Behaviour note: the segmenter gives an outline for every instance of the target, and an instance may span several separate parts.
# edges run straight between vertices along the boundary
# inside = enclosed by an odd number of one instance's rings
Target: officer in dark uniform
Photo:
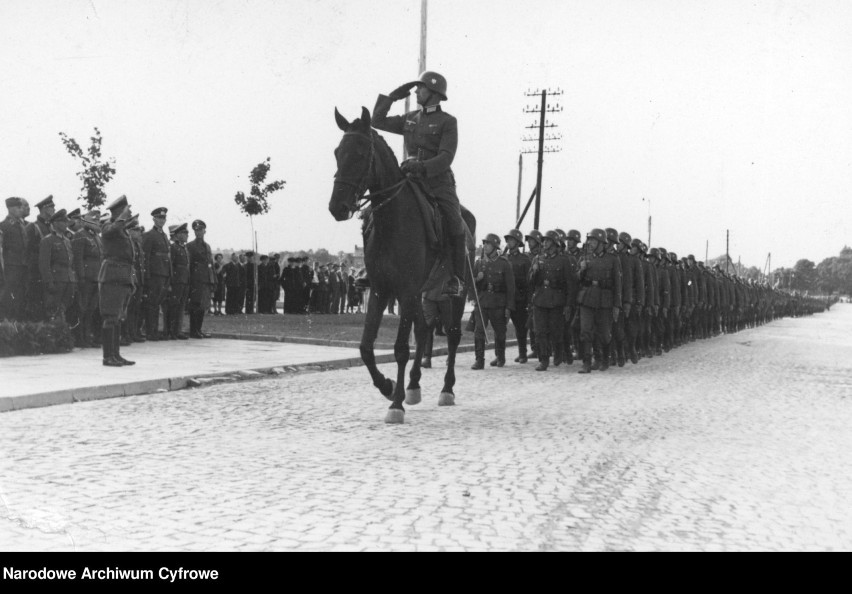
[[[145,296],[143,279],[145,275],[147,265],[142,247],[142,235],[145,230],[138,225],[139,214],[135,214],[127,221],[126,228],[130,236],[134,252],[134,270],[137,280],[137,284],[128,306],[126,318],[122,324],[121,333],[121,346],[128,346],[134,342],[145,342],[145,337],[141,334],[141,329],[144,319],[142,312],[142,306]]]
[[[581,240],[581,235],[579,231],[575,229],[570,229],[565,237],[565,254],[572,257],[575,269],[578,269],[582,251],[579,247]],[[569,322],[570,341],[566,341],[566,355],[568,354],[569,344],[578,358],[581,358],[580,326],[579,311],[575,308],[573,317]],[[573,361],[573,353],[569,360]]]
[[[506,249],[505,256],[511,265],[515,283],[515,306],[511,311],[511,320],[515,328],[519,354],[514,362],[527,363],[527,327],[529,291],[529,273],[531,266],[531,258],[519,248],[523,247],[524,237],[520,230],[512,229],[503,237],[506,241]]]
[[[244,310],[246,314],[255,314],[255,297],[257,290],[257,278],[256,273],[257,265],[255,261],[255,251],[248,251],[244,254],[246,255],[245,272],[246,285],[244,304],[245,308]]]
[[[0,262],[2,285],[0,289],[0,319],[6,319],[20,321],[24,319],[29,265],[27,236],[25,223],[23,219],[23,203],[21,198],[15,197],[9,197],[5,202],[8,213],[6,218],[0,224]]]
[[[621,313],[622,297],[622,274],[619,259],[613,254],[606,251],[607,239],[605,232],[600,229],[594,229],[587,235],[585,252],[580,262],[579,280],[581,288],[577,299],[580,309],[581,337],[583,356],[583,366],[579,373],[590,373],[592,369],[591,359],[595,340],[601,345],[600,371],[608,370],[612,325]]]
[[[489,365],[500,367],[505,366],[505,356],[507,320],[515,306],[515,281],[512,264],[504,257],[499,255],[500,237],[490,232],[483,241],[483,255],[474,265],[473,276],[478,295],[480,312],[475,321],[475,353],[476,359],[472,369],[479,370],[484,369],[484,357],[486,333],[486,327],[490,323],[494,329],[495,337],[495,358]]]
[[[645,296],[644,302],[645,306],[640,326],[641,334],[641,343],[644,356],[651,359],[654,355],[653,340],[656,319],[659,303],[657,285],[657,274],[648,251],[648,246],[637,238],[632,241],[634,245],[638,244],[639,256],[644,274]]]
[[[135,249],[126,226],[132,215],[126,196],[122,195],[107,207],[110,212],[110,220],[103,225],[101,236],[104,257],[98,277],[99,287],[99,301],[102,324],[103,365],[110,366],[134,365],[133,361],[125,360],[120,353],[120,323],[126,319],[128,304],[139,283],[134,266]]]
[[[658,355],[662,355],[664,347],[667,353],[668,349],[665,345],[666,330],[669,318],[669,311],[671,306],[670,289],[670,278],[667,271],[663,265],[663,259],[664,249],[658,248],[651,248],[650,253],[656,274],[657,284],[657,295],[658,307],[654,325],[653,344],[654,354]]]
[[[94,317],[98,304],[98,276],[103,258],[101,240],[99,233],[99,227],[100,210],[91,210],[82,217],[82,227],[72,241],[72,249],[74,256],[74,267],[77,283],[77,299],[80,315],[80,325],[81,347],[91,347],[94,331]]]
[[[459,200],[456,194],[454,175],[450,167],[457,149],[458,133],[456,118],[442,111],[439,102],[447,100],[447,83],[445,78],[436,72],[424,71],[417,81],[404,84],[386,96],[380,94],[373,111],[372,126],[377,129],[403,135],[406,149],[411,158],[402,163],[401,169],[404,173],[423,180],[428,190],[434,197],[443,215],[448,233],[453,278],[447,283],[446,292],[458,295],[464,293],[461,281],[465,272],[465,235]],[[387,117],[392,102],[406,98],[414,86],[418,104],[423,108],[400,116]]]
[[[44,237],[40,243],[39,256],[39,271],[44,291],[45,319],[49,321],[59,320],[65,323],[67,311],[73,301],[76,282],[73,267],[73,253],[70,241],[66,234],[68,221],[66,209],[61,209],[50,216],[51,233]]]
[[[35,205],[39,211],[36,220],[28,224],[26,228],[28,246],[29,266],[29,285],[27,293],[27,312],[30,319],[36,321],[44,320],[44,303],[43,288],[39,270],[39,250],[42,239],[51,233],[49,219],[56,212],[52,194]]]
[[[542,242],[542,251],[532,262],[530,273],[530,284],[534,291],[533,300],[539,363],[536,371],[546,371],[549,366],[551,354],[561,355],[563,348],[564,320],[570,320],[577,293],[577,277],[567,258],[558,255],[559,235],[552,229],[544,235]]]
[[[198,339],[211,337],[206,333],[202,332],[203,320],[210,304],[211,295],[216,283],[216,278],[213,269],[213,260],[211,247],[203,240],[206,233],[206,224],[201,220],[195,220],[192,224],[192,228],[195,234],[195,238],[188,246],[188,250],[190,266],[190,292],[189,297],[190,337]]]
[[[170,249],[171,268],[172,272],[171,281],[171,291],[168,297],[168,321],[167,330],[169,339],[177,339],[184,340],[189,337],[182,331],[182,322],[189,294],[190,277],[189,266],[189,253],[186,245],[188,238],[188,225],[184,223],[176,226],[172,234],[173,240]]]
[[[231,315],[239,313],[239,306],[241,267],[239,260],[239,255],[235,252],[231,253],[230,260],[223,268],[223,278],[226,288],[225,311],[226,315]]]
[[[667,327],[667,342],[670,349],[679,346],[679,334],[681,323],[681,313],[683,302],[681,281],[676,268],[677,257],[675,252],[668,252],[664,264],[669,275],[671,302],[669,317],[669,323]]]
[[[533,299],[534,288],[531,283],[530,277],[528,272],[527,313],[527,325],[529,332],[530,358],[538,358],[538,342],[536,338],[535,321]],[[528,249],[528,253],[530,260],[530,268],[542,251],[542,243],[543,237],[540,231],[534,229],[528,234],[524,236]]]
[[[169,294],[171,277],[171,263],[170,242],[163,228],[166,222],[168,209],[164,206],[152,210],[153,227],[142,235],[141,244],[145,264],[143,293],[145,297],[141,307],[145,317],[146,337],[150,342],[168,338],[169,328],[165,327],[165,333],[161,336],[159,330],[159,315],[161,306]]]
[[[68,236],[69,240],[73,240],[73,238],[78,232],[82,230],[82,214],[80,208],[76,208],[67,213],[68,223],[66,231],[66,235]]]

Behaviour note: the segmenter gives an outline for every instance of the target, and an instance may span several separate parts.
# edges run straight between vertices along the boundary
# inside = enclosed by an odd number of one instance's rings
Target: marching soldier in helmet
[[[624,366],[627,356],[633,364],[638,363],[638,356],[635,349],[640,320],[640,314],[644,305],[645,292],[643,268],[638,256],[639,250],[632,245],[632,238],[628,233],[622,232],[617,236],[618,241],[616,251],[622,270],[622,309],[616,324],[615,340],[617,353],[616,358],[618,367]]]
[[[539,363],[536,371],[546,371],[549,367],[551,353],[555,358],[561,358],[563,347],[564,321],[570,319],[575,302],[577,290],[575,273],[568,259],[558,256],[559,235],[552,230],[546,233],[542,242],[543,253],[539,254],[533,262],[530,273],[531,277],[531,285],[534,289],[533,300]]]
[[[618,231],[613,228],[604,228],[607,244],[604,251],[617,257]],[[612,337],[609,361],[610,366],[617,366],[617,349],[616,340],[618,320],[617,319],[613,326]],[[595,361],[600,360],[601,347],[596,340],[595,349]]]
[[[473,272],[473,278],[478,294],[480,312],[475,321],[475,349],[476,359],[472,369],[479,370],[484,368],[484,359],[486,327],[490,321],[495,333],[495,358],[489,365],[500,367],[505,366],[505,356],[507,321],[515,307],[515,281],[512,264],[499,254],[500,237],[490,232],[483,241],[483,253],[481,258],[476,261]]]
[[[8,212],[7,218],[0,223],[0,268],[2,268],[0,292],[0,319],[6,318],[10,320],[23,321],[25,312],[26,295],[29,273],[28,269],[29,259],[26,226],[23,217],[23,199],[16,197],[6,198],[5,204]]]
[[[506,250],[504,254],[511,265],[515,283],[515,305],[511,312],[510,316],[515,329],[518,345],[519,354],[514,362],[527,363],[527,326],[529,293],[528,289],[531,264],[530,257],[519,249],[523,246],[524,236],[518,229],[512,229],[503,237],[506,241]]]
[[[145,265],[144,276],[144,291],[145,299],[141,306],[145,316],[146,337],[150,342],[168,338],[170,328],[166,327],[163,336],[159,332],[159,319],[160,309],[169,294],[172,271],[169,239],[163,229],[166,222],[168,209],[164,207],[158,207],[151,212],[154,224],[152,228],[143,234],[141,242]]]
[[[73,254],[71,243],[66,234],[68,221],[66,210],[61,208],[50,217],[51,233],[41,240],[39,254],[39,270],[44,292],[45,318],[50,321],[57,319],[66,321],[66,312],[73,302],[75,286],[75,276],[73,266]]]
[[[565,253],[573,258],[573,266],[578,270],[580,259],[582,255],[582,250],[578,247],[581,240],[581,235],[579,231],[575,229],[570,229],[565,237]],[[570,342],[566,340],[566,353],[568,353],[569,345],[579,359],[581,357],[580,348],[580,326],[579,313],[575,307],[574,315],[569,323]],[[573,354],[571,360],[573,359]]]
[[[456,118],[441,110],[440,101],[447,101],[447,80],[441,75],[432,71],[424,71],[417,80],[400,86],[387,96],[379,95],[372,115],[372,126],[377,129],[403,135],[405,146],[410,157],[400,165],[403,173],[421,179],[438,204],[448,228],[453,278],[447,283],[446,290],[449,294],[461,295],[463,291],[462,282],[465,272],[465,233],[454,176],[451,167],[458,145],[458,130]],[[411,89],[416,87],[416,100],[422,109],[399,116],[388,117],[389,110],[393,102],[407,97]]]
[[[654,354],[658,355],[662,355],[663,351],[663,343],[665,342],[666,328],[670,306],[670,283],[668,273],[663,266],[663,251],[659,248],[651,248],[650,255],[655,270],[657,283],[657,300],[658,306],[653,331],[653,346]]]
[[[201,220],[196,220],[191,224],[196,237],[188,246],[188,250],[190,265],[190,291],[189,295],[190,327],[190,337],[198,339],[209,338],[209,334],[202,332],[203,319],[209,307],[212,293],[216,282],[216,278],[213,268],[213,260],[211,247],[203,240],[206,233],[206,223]]]
[[[572,316],[563,322],[562,350],[553,353],[554,361],[554,366],[558,366],[564,361],[569,365],[573,364],[572,339],[572,331],[573,321],[576,317],[576,308],[572,308]],[[553,229],[557,234],[559,241],[558,253],[559,257],[567,260],[573,273],[576,275],[578,267],[578,260],[567,251],[567,235],[561,228]]]
[[[538,358],[538,342],[536,338],[535,321],[533,301],[534,286],[532,284],[528,274],[528,286],[529,288],[527,302],[527,324],[529,331],[530,358]],[[543,237],[540,231],[536,230],[532,230],[529,234],[525,235],[524,239],[527,243],[531,267],[542,252],[542,241]]]
[[[103,225],[101,237],[104,257],[98,277],[99,287],[99,301],[102,324],[103,365],[116,367],[135,364],[125,359],[120,355],[120,323],[126,319],[128,305],[138,283],[134,266],[135,249],[126,227],[132,215],[126,196],[122,195],[107,207],[110,212],[110,219]]]
[[[632,247],[639,250],[638,256],[642,265],[645,289],[644,309],[640,324],[641,340],[641,345],[644,356],[650,358],[654,357],[653,340],[655,321],[659,304],[657,286],[657,275],[646,244],[637,238],[632,241]]]
[[[669,252],[666,266],[670,281],[670,292],[671,298],[670,319],[667,336],[667,341],[670,349],[681,345],[679,337],[681,326],[681,313],[683,306],[683,295],[681,279],[677,269],[678,258],[675,252]]]
[[[173,241],[170,247],[170,254],[172,274],[171,281],[171,291],[168,297],[168,321],[167,330],[169,339],[177,339],[184,340],[189,337],[182,331],[182,322],[189,294],[190,273],[189,268],[189,253],[186,245],[188,238],[188,225],[184,223],[176,226],[172,234]]]
[[[99,210],[93,210],[86,213],[82,218],[83,227],[77,234],[72,242],[72,247],[77,284],[77,297],[80,314],[80,326],[81,346],[86,347],[92,346],[93,334],[95,333],[94,318],[98,303],[98,276],[102,261],[102,246],[99,234],[100,227],[99,220],[101,214]]]
[[[594,344],[596,339],[601,346],[600,370],[605,371],[609,366],[609,358],[612,324],[620,316],[622,301],[622,275],[620,263],[616,256],[606,251],[607,237],[602,229],[594,229],[587,235],[585,253],[580,262],[579,280],[581,288],[577,299],[580,309],[581,337],[583,356],[583,366],[579,373],[590,373],[592,369],[591,359]]]

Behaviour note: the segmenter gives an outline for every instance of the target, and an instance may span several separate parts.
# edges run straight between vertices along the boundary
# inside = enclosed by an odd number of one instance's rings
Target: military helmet
[[[493,233],[489,233],[483,240],[483,243],[488,243],[492,244],[496,248],[500,248],[501,241],[499,236]]]
[[[618,231],[613,228],[606,228],[605,233],[606,231],[606,238],[608,243],[614,244],[618,243],[619,237]]]
[[[418,80],[413,82],[424,86],[428,89],[440,95],[443,100],[447,100],[447,82],[444,76],[434,71],[424,71],[420,76]]]
[[[694,261],[695,261],[695,258],[693,254],[689,254],[687,257],[687,259]]]
[[[640,241],[641,247],[640,246],[641,251],[645,254],[647,254],[648,250],[648,246],[643,242]]]
[[[533,239],[540,244],[542,241],[543,237],[540,231],[535,229],[525,236],[525,240]]]
[[[649,256],[658,259],[656,260],[660,260],[661,256],[660,251],[658,248],[654,247],[652,248],[651,248],[649,252]]]
[[[658,247],[658,252],[661,258],[666,260],[668,259],[667,254],[667,250],[662,247]]]
[[[641,251],[643,251],[642,244],[643,246],[642,241],[638,238],[633,238],[630,243],[630,247],[635,247]]]
[[[606,233],[602,229],[596,228],[590,231],[587,235],[587,239],[594,239],[598,240],[602,244],[607,242]]]
[[[514,238],[519,244],[524,244],[524,237],[520,230],[516,229],[512,229],[503,237],[507,240],[510,238]]]
[[[678,262],[678,258],[676,253],[674,252],[669,252],[668,255],[672,263],[676,263]]]
[[[558,244],[560,241],[560,237],[557,231],[555,230],[550,230],[545,233],[545,234],[543,238],[547,239],[551,239],[553,242]]]
[[[568,240],[572,240],[576,242],[576,243],[580,243],[581,241],[581,235],[579,231],[575,229],[572,229],[568,231],[566,238]]]
[[[618,233],[618,242],[624,244],[627,248],[631,247],[632,239],[629,234],[625,232]]]

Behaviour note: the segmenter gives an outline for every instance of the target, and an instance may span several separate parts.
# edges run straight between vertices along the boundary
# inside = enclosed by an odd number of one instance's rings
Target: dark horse
[[[374,384],[392,403],[385,419],[386,423],[402,423],[404,419],[403,401],[413,405],[420,401],[421,362],[427,330],[422,309],[422,290],[439,255],[428,247],[423,215],[417,204],[411,181],[401,172],[395,156],[383,138],[372,128],[369,110],[363,107],[361,118],[350,123],[335,109],[336,124],[344,133],[335,153],[337,168],[329,210],[337,221],[347,220],[369,202],[371,222],[365,221],[364,240],[365,263],[371,288],[365,324],[360,345],[361,356],[368,369]],[[398,366],[396,381],[386,378],[376,367],[374,345],[390,295],[395,296],[399,303],[399,326],[394,348],[395,359]],[[438,401],[439,405],[454,405],[455,357],[460,338],[464,303],[464,297],[452,297],[452,315],[442,322],[447,330],[449,352],[444,385]],[[407,389],[403,390],[404,375],[409,358],[409,338],[413,323],[415,333],[416,352]],[[468,211],[466,219],[471,235],[475,230],[475,221]]]

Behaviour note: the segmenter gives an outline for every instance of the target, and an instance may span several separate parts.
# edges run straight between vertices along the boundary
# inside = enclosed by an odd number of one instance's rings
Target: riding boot
[[[550,358],[547,356],[540,356],[538,366],[534,369],[537,371],[544,371],[548,370]]]
[[[625,364],[625,352],[624,343],[622,342],[617,346],[616,353],[616,363],[618,367],[623,367]]]
[[[130,320],[126,320],[123,322],[115,325],[116,333],[118,337],[117,341],[120,346],[128,346],[132,345],[132,341],[130,337],[132,328],[134,327]],[[120,358],[116,350],[116,358],[120,360]]]
[[[630,359],[633,364],[637,364],[639,359],[634,340],[631,340],[629,344],[629,352],[628,354]]]
[[[563,355],[563,362],[567,365],[572,365],[574,361],[573,351],[570,343],[564,343],[562,355]]]
[[[594,356],[594,361],[592,365],[592,370],[597,371],[601,369],[603,355],[601,347],[596,340],[590,348],[592,349]]]
[[[496,367],[504,367],[506,362],[505,357],[506,340],[504,336],[504,338],[497,338],[495,341],[495,349],[497,357]]]
[[[120,348],[121,342],[120,332],[121,330],[119,325],[113,326],[113,337],[112,341],[113,347],[113,352],[115,359],[123,365],[127,366],[134,365],[135,362],[123,358],[120,353]]]
[[[461,279],[464,279],[466,269],[465,264],[466,253],[465,236],[463,230],[461,234],[451,235],[449,238],[450,257],[453,277],[445,283],[443,294],[448,294],[454,296],[461,296],[464,291],[464,284]]]
[[[558,367],[562,363],[563,359],[563,343],[560,342],[553,345],[553,363],[554,367]]]
[[[475,370],[480,370],[484,369],[484,362],[485,340],[482,338],[475,338],[475,362],[470,369]]]
[[[113,327],[107,327],[101,329],[101,335],[103,354],[103,365],[106,366],[120,367],[124,365],[114,357],[113,338]]]
[[[535,331],[532,329],[530,329],[529,334],[529,346],[530,344],[529,358],[538,358],[538,349],[536,335]]]
[[[592,369],[592,348],[590,344],[586,343],[583,343],[579,346],[582,353],[582,367],[577,373],[583,374],[587,374],[591,373]]]
[[[605,371],[609,369],[610,363],[611,343],[601,347],[601,351],[602,355],[601,360],[600,371]]]
[[[611,366],[616,366],[617,364],[617,354],[618,348],[616,347],[614,348],[610,348],[610,353],[608,358],[610,367]],[[613,346],[611,341],[611,346]]]

